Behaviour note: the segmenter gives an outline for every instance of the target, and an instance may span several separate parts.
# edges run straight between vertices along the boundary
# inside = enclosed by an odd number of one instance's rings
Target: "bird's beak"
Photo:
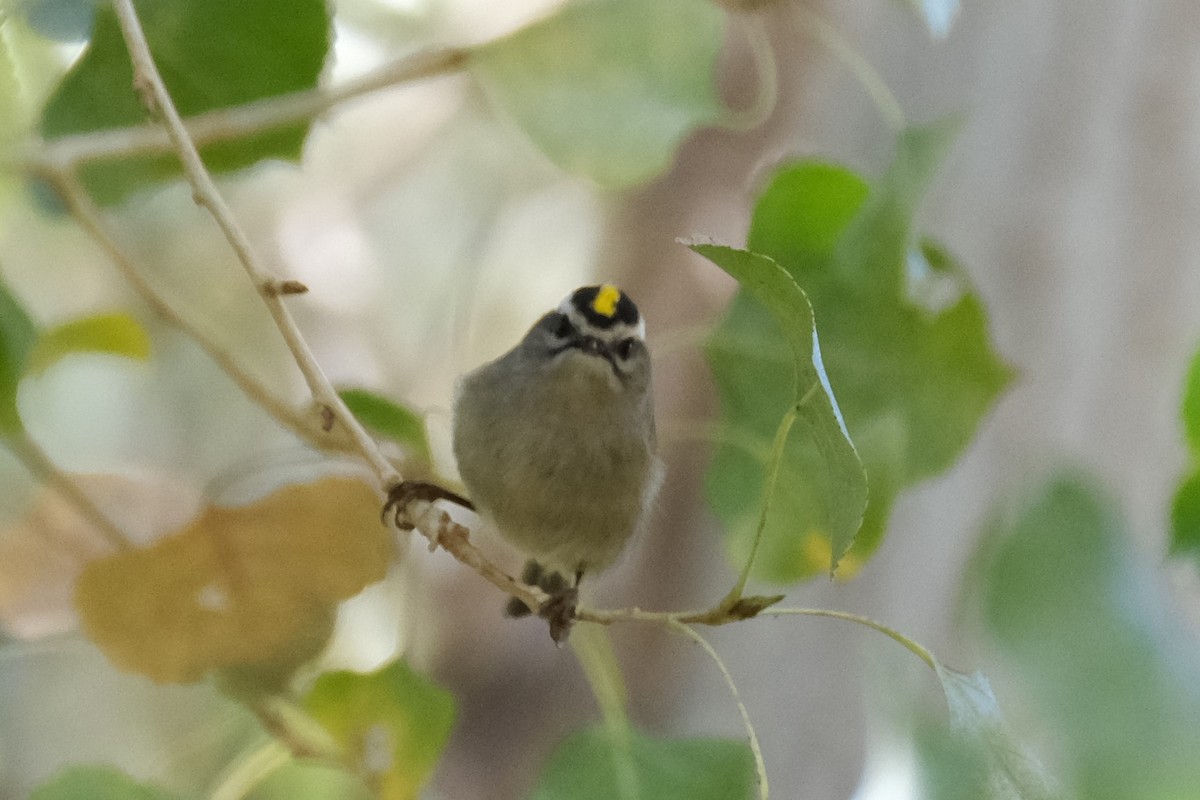
[[[608,358],[610,354],[609,349],[606,344],[597,338],[589,336],[581,336],[580,349],[585,353]]]

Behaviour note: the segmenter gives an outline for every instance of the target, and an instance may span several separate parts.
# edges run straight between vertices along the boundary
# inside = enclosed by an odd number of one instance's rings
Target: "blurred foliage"
[[[714,739],[655,739],[630,731],[627,739],[609,729],[595,728],[572,734],[551,756],[531,796],[531,800],[610,800],[614,798],[653,798],[657,800],[748,800],[755,790],[755,771],[753,757],[746,742]],[[618,750],[632,755],[633,774],[622,774]]]
[[[336,604],[384,577],[395,550],[388,530],[379,523],[376,493],[360,480],[332,476],[313,483],[289,485],[252,504],[237,508],[210,507],[183,529],[148,546],[89,563],[78,580],[76,601],[84,631],[118,667],[145,675],[155,681],[184,683],[200,680],[210,669],[254,666],[254,671],[236,673],[240,689],[256,681],[262,691],[278,691],[296,668],[320,652],[330,632]]]
[[[953,139],[958,123],[949,120],[900,132],[888,171],[872,182],[836,165],[804,160],[780,167],[757,202],[745,251],[701,243],[692,247],[733,275],[743,287],[705,348],[721,397],[720,441],[707,480],[708,498],[729,532],[729,551],[739,566],[763,523],[755,576],[786,583],[834,569],[849,578],[879,546],[898,492],[952,466],[1012,374],[989,343],[986,314],[964,271],[941,246],[919,235],[914,220],[923,197]],[[1090,800],[1195,798],[1200,777],[1200,701],[1194,688],[1198,649],[1132,552],[1113,512],[1085,480],[1058,478],[991,535],[977,577],[985,627],[1053,737],[1068,793]],[[83,630],[116,665],[159,682],[195,682],[215,674],[231,696],[251,701],[292,691],[297,669],[325,647],[339,602],[383,577],[397,553],[372,489],[356,479],[328,478],[286,487],[240,508],[211,507],[152,544],[87,562],[75,590]],[[713,78],[725,31],[721,8],[699,0],[577,0],[537,22],[473,50],[467,67],[495,108],[556,166],[607,188],[633,187],[665,171],[684,137],[725,115]],[[322,0],[143,0],[137,4],[156,61],[181,114],[190,115],[317,87],[330,45],[330,7]],[[0,32],[0,156],[11,156],[35,119],[47,139],[142,125],[151,119],[133,89],[132,71],[113,9],[98,0],[21,0]],[[331,672],[318,676],[303,706],[344,751],[351,769],[289,759],[249,790],[250,798],[418,797],[434,770],[454,726],[455,698],[399,660],[371,674]],[[755,791],[754,759],[745,741],[654,738],[616,726],[575,733],[551,756],[532,794],[534,800],[638,797],[737,800]],[[1004,721],[987,679],[950,670],[929,655],[949,705],[949,728],[924,727],[918,734],[925,797],[1042,800],[1060,792]],[[151,343],[138,321],[124,313],[101,314],[40,331],[20,302],[0,283],[0,435],[23,434],[16,401],[21,378],[80,351],[147,359]],[[176,158],[166,155],[90,163],[82,174],[95,198],[112,206],[179,174]],[[33,799],[161,800],[167,796],[108,767],[70,768],[35,790]],[[428,461],[430,447],[422,418],[403,404],[367,390],[346,389],[341,396],[366,426]],[[225,173],[275,158],[298,159],[309,125],[297,124],[202,148],[208,167]],[[1194,469],[1175,497],[1173,552],[1200,553],[1200,468]],[[1200,354],[1189,372],[1182,414],[1192,454],[1200,454]],[[958,10],[957,0],[905,0],[934,36],[943,36]],[[42,108],[59,41],[88,39],[85,51]],[[625,702],[613,656],[605,650],[609,684],[597,692],[612,717]],[[88,553],[60,567],[58,585],[67,587]],[[0,208],[16,179],[3,175]]]
[[[858,531],[867,499],[867,479],[825,375],[811,304],[793,277],[771,259],[754,253],[713,245],[693,244],[692,249],[714,262],[737,280],[745,292],[770,312],[774,325],[771,329],[727,326],[709,340],[706,351],[720,390],[726,427],[718,438],[725,446],[713,463],[708,478],[710,502],[731,533],[730,552],[735,563],[745,564],[756,536],[762,538],[755,566],[758,575],[783,582],[808,573],[815,558],[824,558],[820,567],[832,573]],[[762,391],[763,380],[790,387],[782,424],[777,394]],[[801,424],[791,429],[793,418]]]
[[[922,741],[923,755],[927,761],[925,779],[934,785],[926,787],[925,800],[955,797],[972,798],[976,800],[1049,800],[1058,796],[1052,781],[1036,758],[1014,737],[1004,720],[989,682],[981,673],[966,674],[955,671],[935,661],[934,667],[946,696],[950,717],[950,736],[940,734],[934,729],[928,729]]]
[[[1186,440],[1193,462],[1190,474],[1184,478],[1175,495],[1171,512],[1172,531],[1170,549],[1172,555],[1185,555],[1200,560],[1200,350],[1193,358],[1187,374],[1181,411]]]
[[[338,392],[339,396],[358,420],[376,434],[402,445],[416,457],[427,464],[433,463],[424,419],[414,411],[394,401],[365,389],[343,389]]]
[[[755,208],[747,249],[771,258],[785,269],[811,300],[829,382],[867,473],[869,496],[864,522],[842,566],[847,578],[873,553],[882,539],[893,501],[900,490],[948,468],[967,445],[984,413],[1011,378],[1011,370],[993,353],[986,333],[986,315],[963,270],[937,245],[915,239],[914,214],[958,126],[954,120],[902,132],[890,168],[873,187],[844,168],[806,160],[778,170]],[[705,349],[720,390],[723,426],[752,431],[751,448],[740,442],[720,442],[707,478],[707,495],[735,542],[745,540],[753,518],[745,512],[758,497],[758,484],[735,485],[729,477],[753,471],[752,449],[762,452],[778,420],[793,401],[792,375],[778,367],[787,353],[779,324],[752,293],[742,290]],[[828,570],[829,549],[804,542],[808,530],[795,530],[789,539],[774,539],[756,563],[758,576],[783,583]],[[827,495],[821,484],[827,459],[813,443],[798,438],[789,442],[789,461],[808,466],[777,489],[777,495],[798,498],[787,514],[802,520],[815,499]]]
[[[714,122],[722,113],[714,82],[715,64],[723,40],[722,14],[716,6],[695,0],[578,0],[545,19],[474,51],[470,69],[497,105],[510,116],[539,149],[562,170],[587,177],[604,187],[619,188],[643,183],[666,170],[680,141],[697,127]]]
[[[74,353],[98,353],[114,355],[137,360],[145,360],[150,357],[151,345],[148,332],[135,318],[125,312],[111,312],[74,320],[45,331],[39,337],[30,355],[27,371],[32,376],[44,371],[60,359]]]
[[[1200,697],[1195,688],[1195,676],[1200,668],[1200,648],[1193,634],[1172,612],[1163,589],[1137,554],[1113,507],[1088,480],[1070,474],[1050,481],[1026,502],[1011,519],[996,527],[985,544],[983,565],[977,578],[986,628],[1044,722],[1067,771],[1067,783],[1075,797],[1096,800],[1179,800],[1197,796],[1200,777]]]
[[[171,800],[172,795],[138,782],[116,769],[104,766],[71,766],[41,785],[30,794],[28,800]]]
[[[26,376],[44,371],[61,358],[74,353],[103,353],[141,360],[148,358],[150,346],[148,334],[136,320],[124,313],[101,314],[71,321],[45,331],[40,331],[20,303],[4,285],[0,282],[0,436],[20,433],[22,427],[17,408],[17,398],[20,381]]]
[[[22,306],[4,285],[0,283],[0,435],[10,435],[21,432],[22,427],[17,408],[17,393],[20,381],[27,367],[29,356],[35,345],[38,335],[36,327]]]
[[[361,780],[341,769],[316,761],[291,761],[273,772],[244,795],[244,800],[372,800],[376,797]]]
[[[324,0],[207,0],[203,4],[184,0],[156,0],[136,4],[150,49],[179,113],[186,116],[317,86],[330,42],[330,12]],[[147,123],[149,114],[134,90],[132,68],[115,14],[108,4],[96,9],[93,34],[84,53],[58,87],[42,113],[41,130],[46,139]],[[178,176],[181,170],[174,154],[106,161],[86,165],[81,175],[97,201],[114,205],[139,190]],[[270,158],[298,159],[309,124],[300,123],[233,141],[216,143],[200,149],[207,168],[216,172],[237,170]]]
[[[324,673],[305,697],[305,706],[334,738],[380,800],[414,800],[427,781],[447,742],[456,715],[453,695],[414,672],[404,661],[396,661],[368,675],[345,671]]]

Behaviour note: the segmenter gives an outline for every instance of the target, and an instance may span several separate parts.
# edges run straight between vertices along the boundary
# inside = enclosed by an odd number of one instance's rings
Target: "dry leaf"
[[[45,486],[36,493],[27,513],[0,533],[0,626],[7,634],[28,640],[69,632],[79,623],[73,600],[75,581],[87,562],[112,553],[112,546],[61,494]],[[99,474],[71,476],[75,483],[135,543],[142,544],[180,527],[197,514],[200,504],[200,492],[182,481],[158,476],[133,478],[117,475]]]
[[[378,518],[379,501],[373,490],[358,478],[330,477],[312,483],[287,486],[250,505],[233,508],[213,506],[179,532],[147,548],[91,562],[80,577],[75,600],[85,632],[119,668],[143,674],[158,682],[194,682],[211,669],[307,659],[322,642],[334,605],[384,577],[394,551],[393,539]]]

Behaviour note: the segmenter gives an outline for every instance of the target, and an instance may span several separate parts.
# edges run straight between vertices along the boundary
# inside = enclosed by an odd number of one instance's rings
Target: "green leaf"
[[[930,34],[937,38],[946,38],[960,10],[960,0],[904,0],[905,4],[923,21],[929,30]]]
[[[644,182],[667,170],[679,142],[696,128],[715,121],[722,113],[714,84],[715,63],[722,44],[722,14],[715,5],[699,0],[583,0],[569,4],[548,18],[478,50],[472,57],[471,70],[489,95],[557,166],[608,187],[626,187]]]
[[[743,564],[756,534],[770,474],[772,442],[781,419],[792,408],[802,426],[788,433],[774,486],[770,487],[769,508],[755,565],[759,576],[783,582],[810,572],[813,567],[832,571],[851,544],[861,522],[867,499],[866,475],[846,430],[822,363],[810,302],[791,275],[766,256],[726,247],[698,244],[691,247],[737,279],[747,293],[742,304],[759,303],[767,312],[735,332],[724,326],[708,341],[705,351],[717,381],[728,438],[753,443],[752,448],[722,445],[708,473],[709,500],[731,534],[731,550]],[[778,391],[766,396],[756,391],[751,373],[767,373]],[[781,336],[787,344],[781,349],[775,343]]]
[[[72,766],[37,787],[29,796],[29,800],[170,800],[171,795],[161,790],[139,783],[115,768],[104,766]]]
[[[36,327],[20,304],[4,285],[0,283],[0,436],[14,434],[22,429],[16,403],[19,384],[25,371],[29,356],[38,335]]]
[[[246,794],[244,800],[373,800],[374,796],[361,780],[334,766],[310,761],[292,761],[275,770]]]
[[[155,62],[180,113],[185,116],[317,86],[330,40],[328,8],[324,0],[206,0],[203,4],[184,0],[144,0],[136,4]],[[146,123],[149,116],[132,88],[132,69],[114,12],[107,4],[97,9],[91,43],[48,102],[42,118],[42,133],[46,138]],[[84,180],[99,202],[111,205],[150,185],[176,177],[180,171],[174,155],[90,163],[83,171]],[[247,167],[267,158],[298,159],[308,124],[295,124],[230,142],[215,143],[201,150],[206,164],[212,171],[225,172]]]
[[[406,447],[415,455],[427,463],[433,463],[423,416],[389,399],[364,389],[344,389],[339,391],[339,396],[358,420],[373,431]]]
[[[955,782],[960,786],[975,784],[976,792],[962,795],[982,800],[1048,800],[1056,796],[1056,791],[1040,763],[1011,734],[1000,712],[995,696],[987,679],[979,672],[970,675],[953,670],[935,660],[934,667],[942,686],[949,707],[951,731],[979,762],[966,772],[970,777]],[[971,766],[971,755],[960,752],[960,756],[967,765]]]
[[[1187,374],[1181,411],[1188,444],[1194,456],[1200,459],[1200,350],[1193,357]]]
[[[636,793],[629,794],[617,772],[614,748],[621,745],[605,729],[592,729],[573,734],[555,752],[546,766],[530,800],[609,800],[626,797],[659,800],[749,800],[755,788],[755,768],[749,747],[745,742],[715,739],[690,739],[660,740],[633,733],[630,745],[635,767]]]
[[[0,154],[6,154],[8,150],[17,139],[20,132],[20,122],[25,114],[21,96],[21,89],[13,55],[3,28],[0,26]]]
[[[1195,689],[1195,676],[1200,670],[1200,650],[1193,630],[1168,607],[1166,592],[1134,549],[1131,537],[1108,502],[1085,479],[1066,475],[1050,481],[990,536],[983,552],[992,554],[981,571],[982,605],[987,628],[1048,725],[1046,733],[1072,772],[1078,796],[1096,800],[1194,797],[1200,780],[1200,698]]]
[[[862,526],[839,570],[839,576],[850,577],[880,544],[896,494],[904,488],[946,470],[966,447],[983,415],[1011,378],[1011,370],[995,355],[988,340],[986,315],[963,270],[937,244],[915,241],[913,217],[958,123],[948,121],[901,133],[891,167],[873,187],[842,167],[808,161],[787,165],[776,174],[756,206],[747,248],[777,261],[807,293],[819,324],[824,365],[869,480],[870,496]],[[741,292],[714,337],[714,342],[742,342],[745,357],[713,365],[722,394],[723,420],[734,428],[791,402],[791,377],[778,369],[787,350],[782,336],[764,309]],[[736,479],[737,471],[754,467],[742,444],[720,446],[713,465],[735,478],[721,485],[709,478],[709,501],[717,508],[746,503],[718,495],[754,493],[753,481]],[[809,470],[795,478],[798,505],[813,502],[806,484],[819,479],[820,459],[812,452],[793,456]],[[810,576],[826,569],[822,559],[797,554],[796,568],[775,575],[781,580]]]
[[[1171,531],[1170,554],[1175,555],[1189,555],[1200,560],[1200,470],[1196,470],[1185,479],[1179,487],[1174,498],[1171,511]]]
[[[327,673],[319,678],[304,701],[308,710],[329,732],[382,800],[409,800],[416,798],[432,772],[449,737],[455,714],[454,696],[414,671],[403,661],[396,661],[376,672],[365,674],[343,671]]]
[[[115,312],[96,315],[72,321],[43,332],[30,355],[27,371],[30,375],[40,373],[65,356],[75,353],[103,353],[120,356],[136,360],[147,360],[150,354],[150,343],[148,334],[138,321],[127,313]]]

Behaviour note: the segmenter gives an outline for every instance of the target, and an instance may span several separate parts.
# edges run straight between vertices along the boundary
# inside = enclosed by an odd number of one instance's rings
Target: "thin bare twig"
[[[549,595],[537,587],[524,584],[501,570],[470,542],[468,529],[451,519],[448,513],[428,503],[415,503],[407,512],[419,531],[430,541],[430,550],[441,547],[458,561],[472,570],[510,596],[518,598],[534,611],[551,599]]]
[[[279,399],[264,385],[244,370],[231,353],[219,345],[204,331],[171,305],[148,280],[117,241],[99,209],[92,200],[74,172],[65,166],[45,164],[38,173],[54,187],[70,213],[100,247],[146,304],[164,320],[189,336],[235,383],[243,392],[282,425],[302,438],[327,449],[333,444],[332,437],[318,435],[316,428],[299,412]]]
[[[769,785],[760,744],[746,708],[731,674],[718,653],[709,642],[691,627],[678,621],[673,621],[667,624],[668,629],[689,638],[701,647],[713,661],[718,668],[735,702],[743,723],[749,742],[755,763],[758,783],[760,800],[769,800]]]
[[[118,552],[132,550],[134,545],[116,523],[108,517],[68,474],[59,468],[39,446],[23,432],[5,437],[4,443],[33,475],[63,495]]]
[[[249,239],[218,190],[192,141],[155,64],[132,0],[114,0],[113,5],[133,65],[134,86],[163,121],[194,193],[196,202],[207,209],[226,237],[284,339],[306,382],[314,400],[328,416],[326,429],[339,422],[351,437],[356,449],[377,475],[385,492],[401,482],[401,476],[350,412],[336,392],[313,355],[287,307],[276,290],[276,281],[269,276]]]
[[[773,608],[762,611],[762,616],[808,616],[829,618],[852,622],[880,632],[902,645],[932,669],[937,670],[937,660],[932,651],[896,630],[875,620],[854,613],[818,608]]]
[[[184,126],[192,142],[199,147],[214,143],[242,137],[313,118],[351,99],[386,88],[460,70],[467,61],[471,50],[461,48],[446,48],[410,54],[367,74],[336,87],[318,87],[202,113],[184,120]],[[30,170],[49,163],[76,166],[99,160],[171,152],[176,146],[167,131],[155,123],[65,136],[35,143],[19,159]]]
[[[152,103],[152,109],[162,117],[197,201],[209,211],[233,248],[280,331],[305,379],[315,402],[328,412],[330,423],[339,422],[352,440],[354,448],[373,469],[384,496],[401,483],[402,478],[340,399],[321,369],[277,291],[277,282],[268,277],[247,237],[218,191],[185,127],[157,70],[131,0],[114,0],[114,9],[122,29],[134,68],[135,85]],[[511,596],[516,596],[532,608],[540,608],[550,597],[539,589],[522,584],[498,568],[470,543],[467,530],[451,520],[446,513],[428,506],[424,510],[410,509],[410,515],[432,547],[441,546],[455,558]],[[442,64],[458,63],[452,58]]]

